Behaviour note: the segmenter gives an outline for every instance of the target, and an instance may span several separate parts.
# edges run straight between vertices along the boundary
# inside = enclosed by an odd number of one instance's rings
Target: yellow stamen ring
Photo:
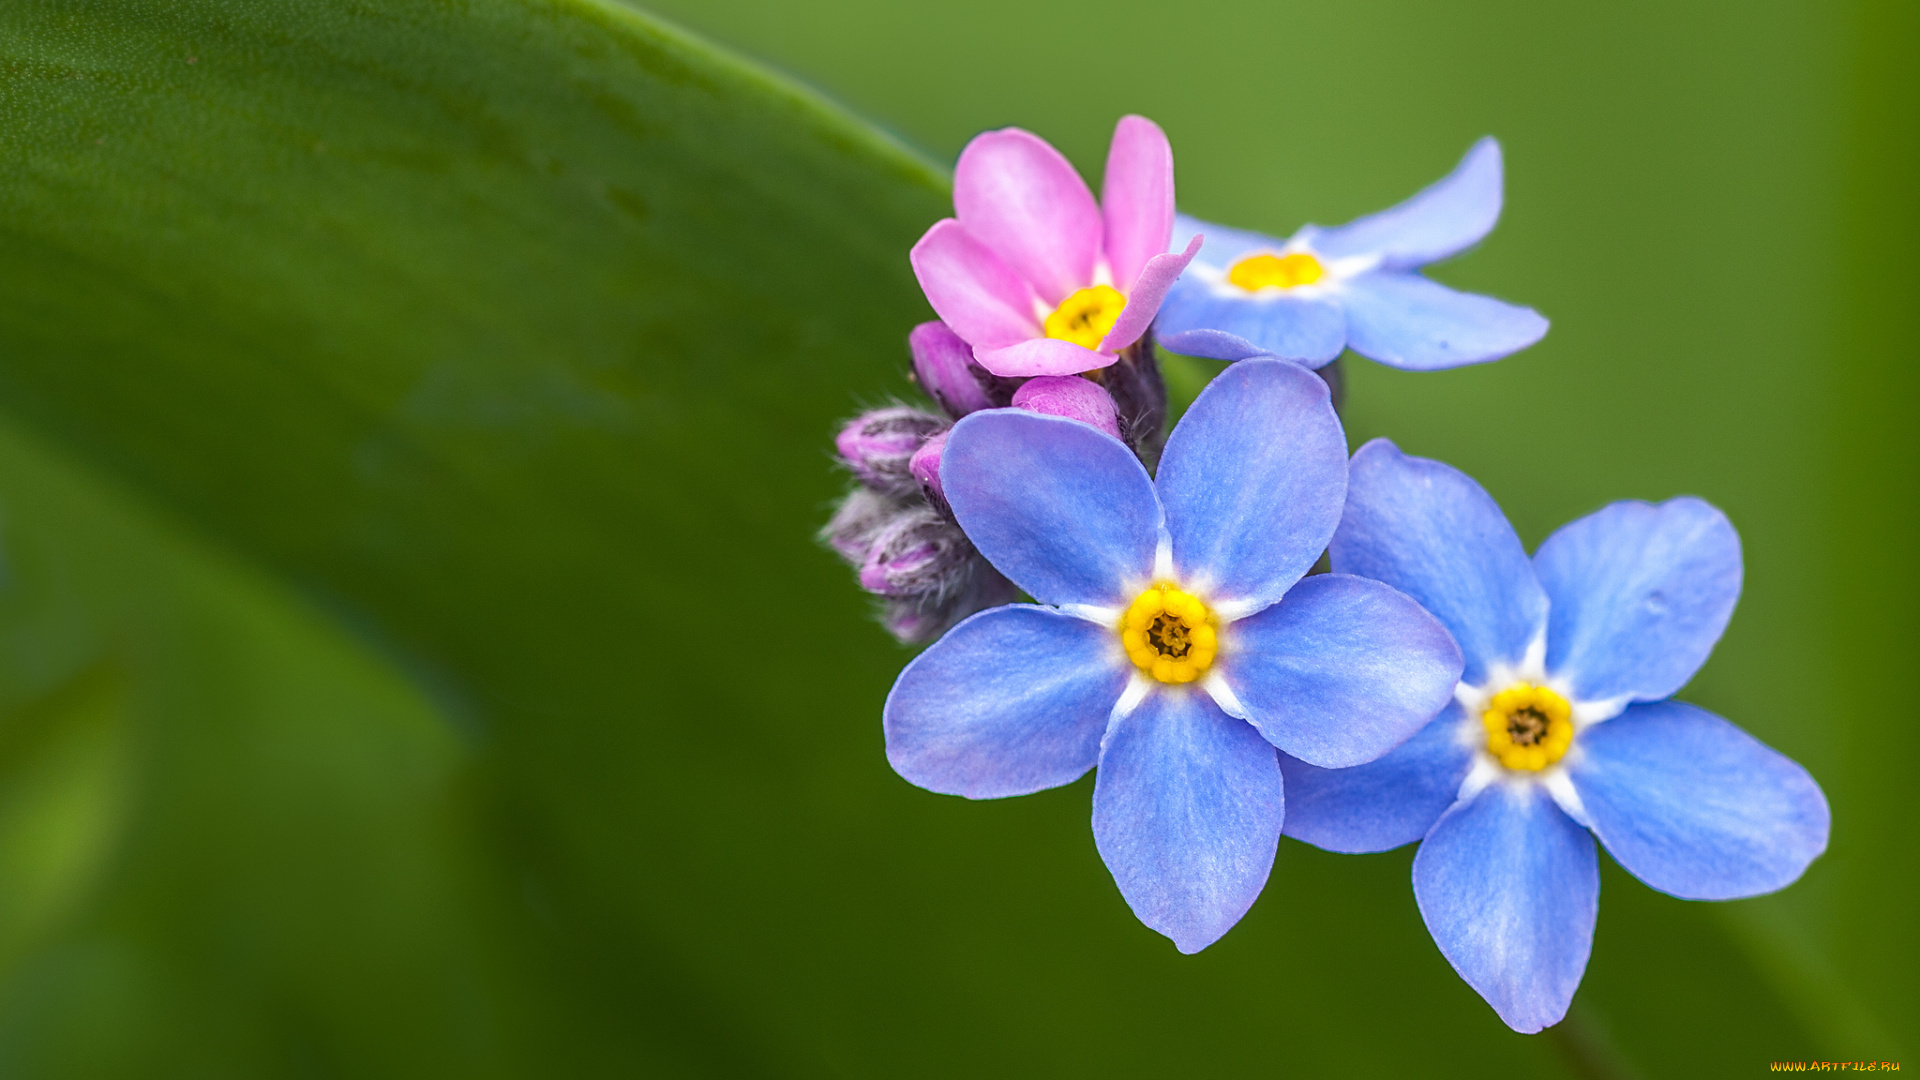
[[[1325,268],[1314,255],[1303,252],[1296,252],[1281,256],[1266,254],[1254,255],[1236,262],[1229,270],[1228,281],[1241,288],[1252,292],[1267,287],[1291,288],[1315,283],[1325,275]]]
[[[1045,319],[1044,329],[1046,337],[1068,341],[1089,349],[1096,349],[1115,325],[1126,305],[1126,297],[1115,288],[1105,285],[1095,285],[1077,291],[1068,297]]]
[[[1120,626],[1122,642],[1129,657],[1140,670],[1161,682],[1178,684],[1194,682],[1212,665],[1218,649],[1217,620],[1202,601],[1170,584],[1154,585],[1138,596],[1129,607]]]
[[[1573,735],[1571,708],[1566,699],[1547,687],[1520,681],[1494,695],[1482,717],[1487,733],[1487,750],[1508,769],[1538,771],[1560,760],[1570,746]]]

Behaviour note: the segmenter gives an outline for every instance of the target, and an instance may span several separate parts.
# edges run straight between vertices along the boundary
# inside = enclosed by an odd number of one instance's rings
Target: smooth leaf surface
[[[7,570],[0,598],[0,784],[0,1071],[10,1075],[275,1075],[309,1067],[371,1075],[500,1075],[512,1049],[507,1030],[480,1021],[502,1012],[509,997],[504,956],[467,881],[471,874],[448,818],[464,753],[445,716],[388,665],[278,589],[135,508],[132,500],[12,432],[0,432],[0,548]]]

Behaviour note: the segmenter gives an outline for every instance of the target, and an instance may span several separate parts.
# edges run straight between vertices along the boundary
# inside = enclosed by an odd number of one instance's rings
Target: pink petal
[[[1017,408],[1081,421],[1119,439],[1116,405],[1107,390],[1084,378],[1076,376],[1041,376],[1029,379],[1014,394],[1012,404]],[[945,433],[934,437],[945,441]]]
[[[1050,308],[1076,290],[1092,284],[1095,265],[1100,257],[1103,229],[1100,213],[1087,186],[1065,157],[1034,134],[1010,127],[976,136],[963,151],[955,168],[954,197],[957,217],[968,231],[1033,286]]]
[[[1037,337],[1019,343],[998,348],[975,347],[975,359],[992,374],[1010,377],[1048,375],[1068,375],[1108,366],[1116,362],[1118,356],[1096,352],[1063,340]]]
[[[910,252],[910,262],[928,300],[944,322],[969,343],[976,346],[997,347],[1040,335],[1043,331],[1033,315],[1034,301],[1029,286],[957,221],[947,218],[933,225]]]
[[[1173,159],[1169,142],[1159,125],[1143,117],[1131,115],[1122,118],[1115,129],[1107,161],[1101,204],[1104,217],[1104,249],[1116,287],[1131,295],[1140,272],[1152,257],[1166,253],[1171,239],[1175,212]]]
[[[1128,297],[1127,304],[1100,346],[1101,352],[1115,352],[1132,344],[1142,336],[1155,317],[1168,291],[1200,249],[1204,236],[1194,235],[1183,253],[1172,253],[1156,255],[1147,261]]]

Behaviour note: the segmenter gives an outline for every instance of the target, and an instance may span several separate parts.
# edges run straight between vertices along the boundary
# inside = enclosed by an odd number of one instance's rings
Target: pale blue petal
[[[1273,862],[1283,819],[1282,783],[1274,749],[1247,724],[1224,715],[1205,694],[1190,688],[1156,688],[1132,714],[1114,723],[1102,752],[1094,794],[1093,824],[1097,848],[1131,908],[1144,924],[1171,938],[1182,953],[1196,953],[1222,936],[1245,914],[1264,887]]]
[[[1376,761],[1350,768],[1322,769],[1283,754],[1281,758],[1287,805],[1284,834],[1326,850],[1344,853],[1383,852],[1421,839],[1454,801],[1471,765],[1474,747],[1462,738],[1463,711],[1454,703],[1412,737]]]
[[[1222,629],[1222,651],[1218,669],[1255,726],[1267,740],[1290,755],[1323,768],[1341,769],[1375,760],[1425,727],[1451,700],[1461,672],[1460,651],[1444,627],[1408,596],[1376,581],[1342,574],[1323,574],[1302,579],[1280,602]]]
[[[1570,680],[1578,699],[1658,700],[1679,691],[1705,661],[1730,620],[1742,586],[1742,555],[1738,535],[1721,511],[1698,498],[1682,497],[1657,505],[1640,502],[1617,502],[1559,529],[1539,547],[1533,562],[1551,601],[1547,662],[1548,673]]]
[[[1483,683],[1492,664],[1516,664],[1547,624],[1548,600],[1515,532],[1493,499],[1469,476],[1441,462],[1407,455],[1382,437],[1363,446],[1351,460],[1345,511],[1330,550],[1333,570],[1378,579],[1413,597],[1451,631],[1464,653],[1464,679],[1471,684]]]
[[[940,460],[941,487],[961,527],[984,556],[1007,578],[1044,604],[1124,605],[1150,578],[1163,517],[1150,480],[1137,458],[1120,441],[1078,421],[1015,409],[973,412],[955,425]]]
[[[1414,891],[1423,918],[1445,958],[1513,1030],[1531,1034],[1562,1020],[1581,979],[1591,950],[1599,887],[1595,845],[1590,834],[1564,814],[1538,784],[1495,784],[1444,814],[1419,848],[1413,864]]]
[[[1687,900],[1725,900],[1765,894],[1792,884],[1826,848],[1831,818],[1821,789],[1805,769],[1717,715],[1684,703],[1669,701],[1630,707],[1621,715],[1583,731],[1569,772],[1596,836],[1621,865],[1650,886]]]
[[[882,710],[887,757],[900,776],[927,790],[976,798],[994,798],[1025,794],[1073,782],[1094,766],[1108,718],[1132,671],[1108,628],[1046,608],[1013,604],[981,612],[960,623],[906,666],[896,681]]]
[[[1503,201],[1503,166],[1500,147],[1492,137],[1484,137],[1475,144],[1450,174],[1410,199],[1390,209],[1361,218],[1340,227],[1316,231],[1310,240],[1315,250],[1333,257],[1379,255],[1385,268],[1393,269],[1412,268],[1449,257],[1479,242],[1496,225]]]
[[[1168,351],[1185,355],[1231,362],[1268,354],[1246,339],[1223,331],[1211,329],[1197,329],[1163,336],[1156,330],[1155,340]]]
[[[1408,370],[1436,370],[1496,360],[1538,342],[1548,330],[1548,321],[1533,310],[1485,296],[1455,291],[1417,274],[1379,271],[1352,278],[1341,290],[1346,314],[1348,346],[1362,355],[1388,365]]]
[[[1237,229],[1176,213],[1169,250],[1183,250],[1196,234],[1204,237],[1202,248],[1194,263],[1223,271],[1246,254],[1279,251],[1285,242],[1256,232]]]
[[[1182,354],[1237,361],[1251,355],[1274,355],[1318,368],[1338,356],[1346,344],[1346,318],[1339,301],[1325,296],[1306,298],[1278,289],[1224,296],[1214,284],[1196,278],[1190,272],[1176,284],[1163,303],[1154,325],[1157,340],[1167,348]],[[1215,334],[1230,335],[1233,341],[1224,341]],[[1241,349],[1232,342],[1242,342],[1250,348]]]
[[[1156,482],[1172,541],[1174,562],[1183,582],[1204,591],[1210,600],[1242,600],[1257,608],[1275,601],[1316,562],[1338,522],[1346,486],[1345,438],[1324,380],[1300,366],[1277,359],[1255,358],[1231,365],[1204,389],[1166,442]]]

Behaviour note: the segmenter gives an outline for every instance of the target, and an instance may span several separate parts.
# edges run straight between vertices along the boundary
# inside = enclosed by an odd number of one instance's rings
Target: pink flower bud
[[[1028,380],[1013,396],[1013,406],[1031,411],[1078,420],[1119,438],[1116,409],[1112,398],[1105,389],[1081,376],[1040,376]]]

